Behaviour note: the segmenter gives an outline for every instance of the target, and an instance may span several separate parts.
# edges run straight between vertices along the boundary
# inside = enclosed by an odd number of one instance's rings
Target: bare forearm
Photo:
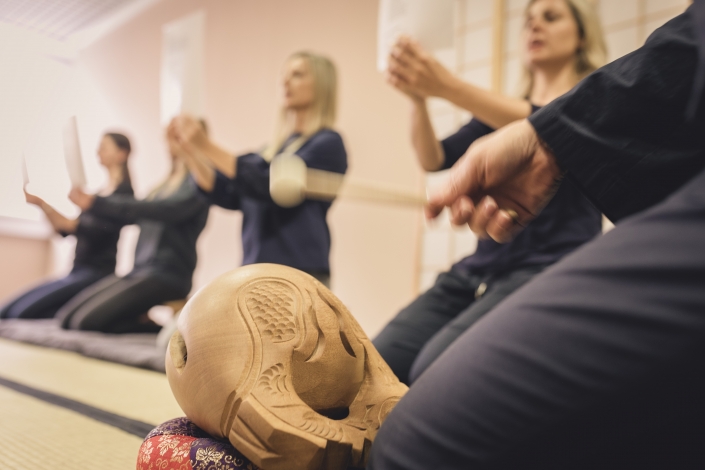
[[[438,141],[433,128],[427,108],[425,99],[413,100],[412,115],[412,143],[419,163],[424,170],[429,171],[435,171],[442,167],[444,160],[443,149]]]
[[[236,173],[235,157],[225,150],[209,141],[205,148],[201,149],[201,154],[219,171],[230,178],[234,178]]]
[[[62,215],[46,202],[42,200],[39,206],[44,213],[56,232],[75,233],[78,223],[78,219],[70,219]]]
[[[193,177],[197,185],[206,192],[211,192],[215,183],[215,171],[211,165],[202,157],[198,155],[192,155],[184,152],[184,160],[189,171]]]
[[[470,111],[475,118],[496,129],[500,128],[512,122],[528,117],[531,113],[531,106],[529,102],[523,99],[509,97],[502,94],[486,90],[457,79],[444,88],[441,97],[464,109]]]

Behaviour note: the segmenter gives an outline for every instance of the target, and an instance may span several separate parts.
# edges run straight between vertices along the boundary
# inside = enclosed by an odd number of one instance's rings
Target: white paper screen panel
[[[202,9],[194,13],[164,25],[162,29],[162,60],[160,77],[161,119],[163,125],[168,124],[171,118],[183,112],[199,117],[203,116],[205,105],[204,49],[205,13]]]

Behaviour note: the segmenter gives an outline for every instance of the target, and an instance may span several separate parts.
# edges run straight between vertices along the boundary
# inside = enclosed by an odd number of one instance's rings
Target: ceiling
[[[0,21],[28,29],[42,35],[56,40],[63,41],[75,34],[100,25],[110,22],[111,17],[124,16],[125,10],[135,10],[135,5],[145,3],[145,0],[0,0]]]

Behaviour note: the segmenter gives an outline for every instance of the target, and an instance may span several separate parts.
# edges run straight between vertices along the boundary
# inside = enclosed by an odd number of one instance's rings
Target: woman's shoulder
[[[328,171],[332,171],[340,173],[345,173],[347,168],[347,153],[341,135],[333,129],[321,129],[311,137],[297,153],[306,163],[309,167]]]
[[[331,145],[338,145],[344,147],[344,143],[342,137],[338,132],[333,129],[328,128],[324,128],[314,133],[308,141],[312,143]]]
[[[130,177],[127,177],[122,179],[122,180],[116,187],[110,195],[119,195],[134,196],[134,192]]]
[[[319,154],[324,155],[328,158],[331,156],[336,155],[345,160],[347,156],[346,148],[341,135],[337,131],[327,128],[320,130],[311,136],[304,146],[302,146],[301,151],[315,155]]]

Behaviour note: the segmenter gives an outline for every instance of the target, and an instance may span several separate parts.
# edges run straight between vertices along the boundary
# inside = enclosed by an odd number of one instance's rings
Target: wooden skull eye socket
[[[188,358],[188,354],[185,342],[182,336],[178,330],[172,335],[172,337],[169,344],[169,348],[172,362],[177,370],[181,371],[185,366]]]
[[[348,417],[350,413],[349,408],[335,408],[337,409],[321,410],[317,411],[317,413],[322,415],[332,420],[342,420]]]

